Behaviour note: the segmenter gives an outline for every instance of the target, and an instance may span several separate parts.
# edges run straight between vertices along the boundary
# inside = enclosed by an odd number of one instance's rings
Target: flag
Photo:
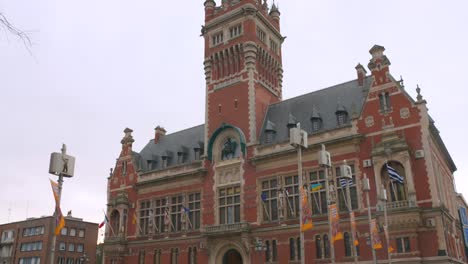
[[[169,209],[170,208],[166,207],[164,213],[164,222],[166,225],[170,224]]]
[[[267,197],[266,193],[262,193],[261,196],[262,202],[266,202],[267,201]]]
[[[343,235],[339,228],[339,216],[336,204],[333,204],[329,205],[329,210],[331,219],[332,229],[332,243],[333,243],[338,240],[342,240],[343,239]]]
[[[60,208],[60,204],[59,187],[58,183],[55,182],[51,180],[50,181],[54,197],[56,203],[55,214],[55,222],[56,226],[55,229],[55,235],[59,235],[61,230],[65,225],[65,220]]]
[[[54,198],[57,205],[59,202],[59,188],[58,183],[55,182],[51,180],[50,181],[53,192]]]
[[[348,184],[349,186],[353,185],[353,181],[352,179],[348,179],[348,178],[343,177],[339,180],[341,187],[344,187],[342,188],[346,187]]]
[[[395,181],[401,184],[403,184],[404,180],[404,178],[398,174],[398,173],[395,169],[391,167],[387,164],[386,163],[387,170],[389,177],[392,181]]]
[[[392,253],[394,250],[395,249],[391,246],[389,246],[388,249],[388,253]]]
[[[376,221],[377,220],[373,219],[371,221],[371,238],[373,242],[373,245],[374,249],[381,249],[382,247],[382,243],[379,236],[377,226]]]
[[[285,193],[287,197],[289,197],[289,193],[288,189],[285,189]]]
[[[320,183],[313,183],[315,184],[311,184],[311,187],[310,185],[312,191],[317,191],[321,189],[322,189],[322,184]]]
[[[312,229],[313,225],[312,220],[312,213],[309,205],[307,191],[306,189],[303,185],[301,188],[301,197],[302,213],[301,218],[302,216],[302,222],[301,231],[303,232]]]
[[[134,226],[137,222],[137,218],[136,209],[133,214],[132,220],[132,224],[134,224]]]
[[[105,217],[103,221],[99,224],[98,228],[102,228],[105,224],[109,222],[109,220],[106,214],[104,214]]]
[[[55,235],[59,235],[61,230],[65,225],[65,220],[61,211],[61,210],[57,205],[55,215],[56,226],[55,231]]]

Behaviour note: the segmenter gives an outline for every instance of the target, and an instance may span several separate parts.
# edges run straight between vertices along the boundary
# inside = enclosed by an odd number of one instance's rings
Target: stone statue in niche
[[[237,146],[237,142],[234,140],[230,138],[227,138],[226,142],[223,145],[222,151],[221,154],[221,159],[224,160],[228,160],[234,158],[235,156]]]

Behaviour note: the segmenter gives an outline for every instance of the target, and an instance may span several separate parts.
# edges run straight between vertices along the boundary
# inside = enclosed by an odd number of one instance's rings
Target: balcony
[[[250,230],[250,226],[247,222],[242,222],[240,223],[227,224],[215,225],[205,226],[204,229],[205,234],[209,236],[212,236],[220,234],[226,235],[231,234],[236,234],[244,232],[248,232]]]
[[[386,207],[388,211],[399,210],[416,207],[416,203],[414,201],[408,200],[403,200],[399,201],[389,202],[386,203]],[[384,209],[384,204],[381,202],[380,201],[377,205],[377,211],[383,211]]]

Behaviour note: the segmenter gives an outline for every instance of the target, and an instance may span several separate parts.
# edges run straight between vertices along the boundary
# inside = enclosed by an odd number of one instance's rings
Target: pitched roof
[[[204,124],[162,136],[159,140],[157,144],[154,143],[154,139],[151,139],[139,154],[140,167],[143,171],[147,171],[161,169],[162,161],[162,156],[168,156],[168,166],[176,164],[178,152],[184,152],[184,163],[190,163],[195,160],[194,148],[203,148],[204,134]],[[148,160],[152,163],[152,168],[148,167]]]
[[[301,125],[301,128],[312,134],[312,125],[310,119],[319,113],[322,120],[322,129],[319,131],[331,130],[339,127],[337,121],[336,113],[337,109],[344,109],[348,111],[348,116],[351,116],[351,109],[360,115],[362,109],[364,100],[370,87],[372,78],[369,76],[365,78],[364,86],[359,86],[358,81],[354,80],[316,91],[276,103],[269,106],[267,112],[265,119],[276,125],[276,133],[275,137],[271,143],[276,143],[284,141],[288,139],[288,130],[287,125],[290,121],[290,116],[294,116]],[[265,133],[267,122],[264,122],[260,137],[260,141],[263,145],[266,141]]]

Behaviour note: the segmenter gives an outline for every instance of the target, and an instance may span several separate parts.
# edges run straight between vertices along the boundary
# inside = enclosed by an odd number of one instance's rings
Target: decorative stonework
[[[221,170],[217,172],[218,176],[218,184],[221,185],[229,184],[234,183],[239,183],[240,181],[240,170],[239,166],[234,166],[236,167],[231,167],[220,169]]]
[[[405,107],[406,108],[401,108],[400,111],[400,116],[402,119],[406,119],[410,117],[410,113],[409,109]]]
[[[367,127],[372,127],[374,124],[374,117],[372,116],[367,116],[365,119],[366,128]]]

